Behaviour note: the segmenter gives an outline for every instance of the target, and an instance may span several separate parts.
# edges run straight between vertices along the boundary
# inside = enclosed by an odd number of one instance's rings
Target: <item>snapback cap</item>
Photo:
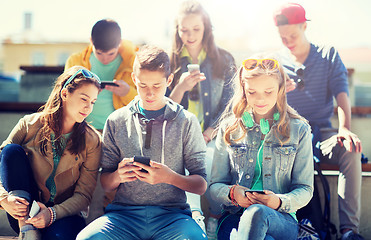
[[[296,24],[302,23],[308,21],[309,21],[305,16],[305,10],[300,4],[294,3],[288,3],[283,5],[274,13],[274,14],[273,18],[276,26]]]

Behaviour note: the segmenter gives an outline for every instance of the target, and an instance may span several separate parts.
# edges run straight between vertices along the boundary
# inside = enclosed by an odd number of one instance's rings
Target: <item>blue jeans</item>
[[[207,239],[206,235],[196,222],[192,219],[190,211],[177,208],[169,208],[158,206],[124,206],[113,204],[109,204],[106,208],[106,213],[88,225],[84,230],[80,232],[76,239],[80,240],[83,239],[132,239],[154,239],[152,240],[161,239],[166,239],[179,240],[190,239],[194,240],[203,239]]]
[[[14,144],[8,144],[3,149],[0,155],[0,178],[4,188],[9,193],[16,196],[24,198],[30,203],[34,200],[39,201],[38,190],[28,158],[24,150],[20,145]],[[40,230],[43,239],[75,239],[76,235],[86,226],[84,219],[77,215],[61,218],[55,222],[49,227]],[[14,219],[11,215],[7,214],[8,220],[10,225],[15,232],[19,232],[18,220]],[[52,206],[52,203],[48,203],[47,206]]]
[[[297,238],[298,230],[298,225],[296,220],[289,214],[276,211],[264,205],[255,204],[235,214],[225,213],[219,220],[218,239],[222,239],[225,240],[230,239],[230,234],[233,228],[238,229],[238,239],[242,240],[247,239],[252,239],[256,240],[263,239],[278,239],[293,240]]]

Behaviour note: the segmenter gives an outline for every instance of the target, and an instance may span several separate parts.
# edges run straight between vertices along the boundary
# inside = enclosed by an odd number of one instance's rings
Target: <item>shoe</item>
[[[217,218],[209,217],[207,224],[207,230],[206,232],[209,240],[217,240],[217,232],[218,224],[218,220]]]
[[[19,240],[39,240],[41,239],[41,235],[39,231],[40,230],[35,229],[33,230],[28,230],[24,232],[20,232],[18,239]]]
[[[205,217],[201,215],[197,216],[196,216],[193,218],[203,231],[206,233],[206,230],[204,220]]]
[[[347,232],[344,234],[343,235],[341,238],[341,240],[364,240],[364,238],[360,235],[352,231],[348,231],[350,232]]]

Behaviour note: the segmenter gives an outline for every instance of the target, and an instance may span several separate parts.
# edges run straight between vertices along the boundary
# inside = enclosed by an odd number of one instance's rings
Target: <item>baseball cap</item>
[[[297,24],[309,21],[305,16],[305,10],[300,4],[294,3],[287,3],[283,5],[274,13],[274,14],[273,18],[276,26],[284,25],[289,24]]]

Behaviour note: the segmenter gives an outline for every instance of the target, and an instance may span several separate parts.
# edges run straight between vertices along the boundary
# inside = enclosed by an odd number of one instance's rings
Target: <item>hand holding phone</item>
[[[102,89],[106,87],[105,86],[109,85],[110,86],[118,86],[116,87],[120,86],[112,81],[101,81],[101,85],[100,83]]]
[[[260,194],[264,194],[266,193],[262,190],[254,190],[248,189],[250,190],[245,190],[245,194],[246,192],[253,193],[255,193],[253,192]]]
[[[134,156],[134,162],[138,162],[148,166],[150,166],[150,159],[149,157],[139,156]],[[139,170],[143,172],[148,172],[147,170],[143,169]]]
[[[34,200],[33,202],[30,210],[29,213],[30,218],[34,217],[35,216],[39,213],[40,209],[40,208],[36,201]]]

